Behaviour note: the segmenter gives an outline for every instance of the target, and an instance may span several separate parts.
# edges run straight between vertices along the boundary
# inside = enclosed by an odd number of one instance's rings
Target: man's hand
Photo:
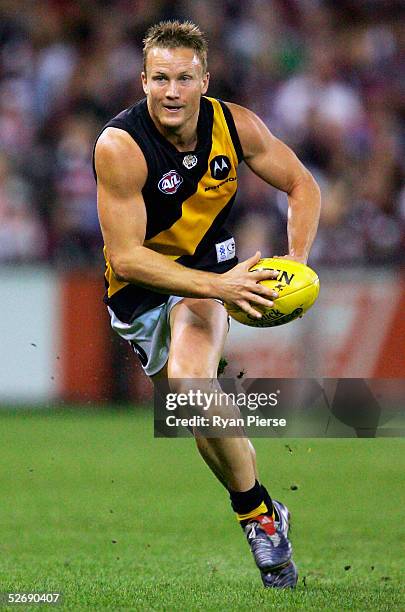
[[[257,263],[261,259],[261,254],[258,250],[255,255],[240,263],[232,269],[224,274],[218,275],[218,297],[228,304],[236,305],[248,314],[260,320],[263,314],[252,306],[257,305],[270,307],[274,304],[272,300],[278,297],[277,293],[264,285],[260,284],[260,281],[277,278],[278,272],[273,270],[256,270],[249,273],[249,269]]]

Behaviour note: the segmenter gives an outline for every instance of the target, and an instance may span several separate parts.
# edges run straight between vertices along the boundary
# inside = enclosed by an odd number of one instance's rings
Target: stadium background
[[[405,105],[403,2],[387,0],[197,0],[193,1],[141,0],[0,0],[0,408],[0,591],[63,592],[67,609],[208,610],[296,609],[359,610],[401,610],[405,604],[403,551],[405,534],[400,508],[405,506],[403,439],[299,440],[255,439],[262,478],[293,512],[293,542],[301,576],[296,593],[265,593],[222,489],[201,462],[190,439],[153,439],[149,386],[129,350],[111,333],[103,304],[103,264],[90,155],[96,134],[107,119],[140,97],[141,41],[147,27],[160,19],[177,17],[195,20],[208,34],[210,45],[211,95],[243,104],[258,112],[274,132],[292,146],[317,177],[323,192],[322,219],[310,262],[321,276],[322,290],[318,303],[304,319],[268,332],[233,325],[227,349],[230,375],[245,370],[248,376],[358,376],[405,377],[404,271],[405,255],[404,121]],[[258,248],[266,255],[285,252],[286,199],[242,169],[234,226],[241,258]]]
[[[210,45],[211,95],[246,105],[256,111],[276,134],[290,144],[319,181],[323,195],[322,221],[309,263],[320,273],[322,288],[320,302],[306,319],[265,334],[234,324],[227,350],[229,374],[242,369],[250,376],[404,376],[405,300],[401,269],[405,260],[404,119],[405,115],[403,2],[347,0],[338,3],[318,0],[156,2],[107,0],[98,2],[50,1],[1,2],[0,9],[0,277],[2,292],[0,330],[4,346],[0,379],[0,401],[148,399],[151,391],[126,347],[111,335],[101,301],[103,290],[102,244],[97,219],[95,188],[91,167],[92,144],[101,126],[112,116],[142,96],[140,81],[142,35],[152,22],[171,17],[194,19],[207,32]],[[286,198],[242,168],[239,195],[232,221],[241,259],[259,247],[264,255],[286,252]]]

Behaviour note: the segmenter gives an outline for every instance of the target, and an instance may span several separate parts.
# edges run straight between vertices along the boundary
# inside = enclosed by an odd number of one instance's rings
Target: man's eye
[[[163,75],[158,75],[154,77],[154,80],[158,81],[162,81],[166,79],[165,78]]]
[[[192,77],[188,75],[182,75],[180,78],[180,80],[190,80]]]

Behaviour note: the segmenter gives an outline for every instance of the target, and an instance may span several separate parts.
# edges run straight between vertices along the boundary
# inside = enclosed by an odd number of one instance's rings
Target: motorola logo
[[[210,165],[210,169],[212,177],[217,180],[221,180],[225,179],[228,175],[231,169],[231,163],[228,157],[223,155],[218,155],[211,160]]]

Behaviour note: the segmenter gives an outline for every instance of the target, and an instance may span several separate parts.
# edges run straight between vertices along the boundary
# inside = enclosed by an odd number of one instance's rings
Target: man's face
[[[146,63],[146,73],[142,73],[143,88],[148,100],[149,110],[152,116],[164,129],[179,129],[199,113],[201,95],[205,94],[208,88],[209,74],[203,72],[201,61],[192,49],[184,48],[177,48],[171,49],[155,47],[148,51]]]

